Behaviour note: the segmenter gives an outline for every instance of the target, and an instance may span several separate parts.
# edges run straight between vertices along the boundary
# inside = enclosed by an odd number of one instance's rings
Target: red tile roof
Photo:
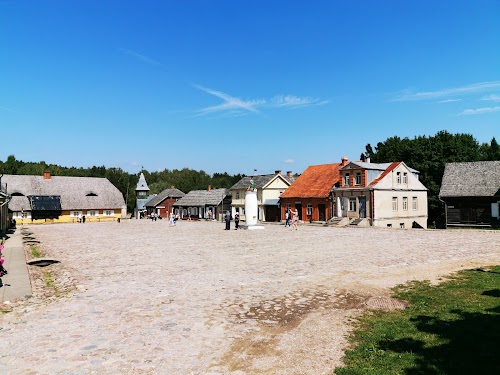
[[[292,198],[299,197],[303,198],[314,197],[329,197],[331,188],[342,178],[338,170],[341,168],[341,163],[335,163],[333,164],[328,164],[309,166],[292,184],[285,192],[281,194],[281,198]]]
[[[390,164],[380,176],[371,182],[369,186],[373,186],[375,185],[388,174],[398,166],[402,163],[400,162],[394,162]]]

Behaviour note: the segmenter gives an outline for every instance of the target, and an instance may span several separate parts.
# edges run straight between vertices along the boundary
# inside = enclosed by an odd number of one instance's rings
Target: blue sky
[[[480,142],[489,142],[494,135],[500,141],[500,0],[460,1],[210,1],[0,0],[0,160],[11,154],[24,161],[43,161],[68,166],[87,167],[99,164],[136,173],[143,167],[150,171],[186,167],[211,173],[269,173],[275,170],[302,172],[308,165],[339,162],[342,155],[357,161],[367,142],[373,146],[391,136],[410,137],[435,134],[438,130],[472,134]]]

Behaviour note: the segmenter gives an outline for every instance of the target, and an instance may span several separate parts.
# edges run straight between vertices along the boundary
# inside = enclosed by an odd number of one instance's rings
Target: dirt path
[[[297,231],[289,231],[282,226],[270,225],[261,231],[224,231],[222,224],[210,222],[182,222],[170,228],[165,221],[152,222],[143,220],[126,223],[99,223],[50,225],[29,227],[45,251],[62,262],[52,266],[55,272],[73,281],[77,288],[65,296],[49,300],[38,298],[16,307],[13,313],[3,315],[0,345],[0,361],[3,371],[14,374],[310,374],[331,373],[340,362],[351,320],[357,316],[370,296],[387,295],[390,287],[414,279],[430,279],[434,281],[452,271],[491,264],[500,264],[500,235],[493,231],[429,231],[362,228],[330,228],[303,226]]]

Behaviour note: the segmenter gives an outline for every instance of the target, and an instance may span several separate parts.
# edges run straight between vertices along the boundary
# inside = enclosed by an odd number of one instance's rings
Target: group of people
[[[297,230],[298,228],[298,210],[295,208],[286,211],[285,216],[286,221],[285,222],[285,227],[289,227],[293,230]]]
[[[84,214],[83,216],[81,213],[79,214],[77,219],[78,223],[84,223],[86,222],[86,218]]]
[[[225,230],[230,230],[231,215],[229,211],[227,211],[224,217],[225,225]],[[236,231],[239,227],[239,223],[240,219],[239,214],[237,211],[234,217],[235,225],[235,229]]]

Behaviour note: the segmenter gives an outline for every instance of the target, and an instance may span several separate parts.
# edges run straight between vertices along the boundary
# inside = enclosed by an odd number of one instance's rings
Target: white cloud
[[[300,107],[313,105],[317,105],[326,104],[328,101],[322,101],[317,98],[303,97],[299,97],[292,95],[280,95],[274,96],[271,100],[270,105],[276,107]]]
[[[462,101],[462,99],[446,99],[448,100],[444,100],[437,102],[440,103],[446,103],[455,102]]]
[[[294,163],[295,162],[294,159],[288,159],[284,160],[284,163]]]
[[[132,50],[123,48],[119,48],[119,52],[120,51],[128,55],[132,56],[138,60],[146,63],[151,65],[162,66],[163,64],[149,57]]]
[[[201,114],[205,114],[220,111],[237,110],[241,110],[253,112],[259,112],[255,107],[265,103],[265,100],[255,100],[245,101],[231,96],[222,92],[214,90],[198,85],[193,85],[200,90],[217,97],[223,100],[223,103],[215,106],[205,107],[198,111]]]
[[[395,101],[407,101],[428,100],[448,97],[452,96],[472,94],[476,93],[492,91],[500,89],[500,81],[493,81],[489,82],[484,82],[472,84],[460,87],[450,88],[443,89],[434,91],[429,91],[415,92],[411,90],[405,90],[398,94],[396,98],[392,99]]]
[[[485,101],[489,101],[500,102],[500,95],[492,94],[490,95],[488,95],[481,98],[481,100]]]
[[[497,107],[489,107],[474,109],[467,109],[460,113],[459,115],[472,115],[488,113],[496,112],[500,111],[500,106],[495,106]]]
[[[223,92],[204,87],[203,86],[194,84],[193,86],[200,90],[223,100],[224,101],[220,104],[203,108],[197,111],[199,116],[217,112],[223,112],[229,115],[234,116],[245,114],[250,112],[259,113],[258,108],[266,107],[283,108],[295,108],[316,105],[322,105],[328,103],[328,101],[322,101],[318,98],[302,97],[291,95],[279,95],[275,96],[269,100],[263,99],[244,100],[229,95]]]

